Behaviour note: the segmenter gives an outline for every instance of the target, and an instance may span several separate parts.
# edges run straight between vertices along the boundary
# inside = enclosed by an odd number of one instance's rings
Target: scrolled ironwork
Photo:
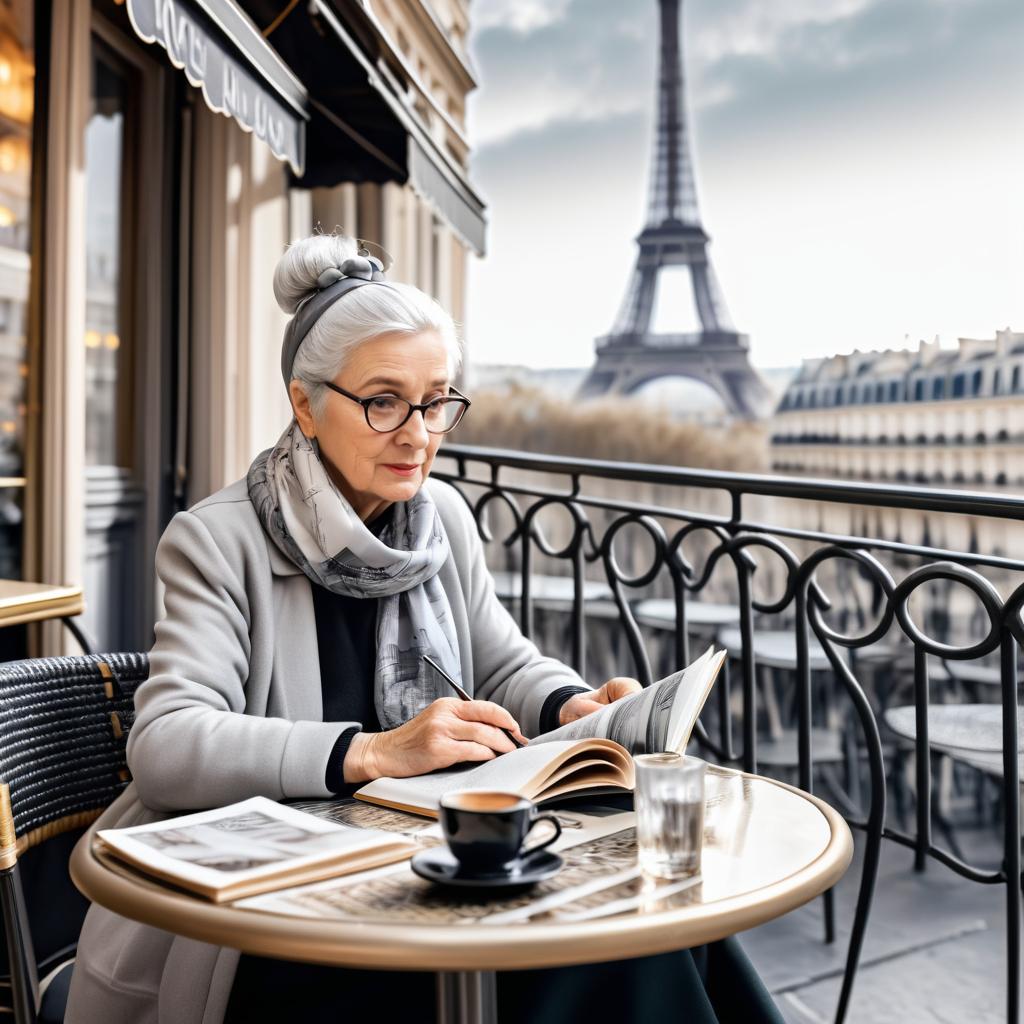
[[[675,615],[669,642],[670,657],[678,664],[689,661],[689,605],[720,585],[722,565],[729,566],[729,600],[738,606],[742,684],[742,744],[734,748],[731,690],[728,674],[718,683],[718,739],[713,742],[701,723],[694,734],[706,754],[753,771],[757,769],[759,694],[754,636],[765,620],[779,620],[793,636],[797,782],[810,792],[827,765],[816,762],[813,726],[821,694],[849,709],[840,737],[852,785],[860,789],[862,772],[867,776],[868,795],[833,793],[850,824],[865,833],[864,856],[836,1021],[841,1024],[847,1014],[875,888],[883,838],[914,849],[917,868],[934,861],[973,882],[1006,887],[1007,1021],[1019,1024],[1019,980],[1021,871],[1017,696],[1018,646],[1024,646],[1024,561],[993,554],[888,539],[750,519],[744,506],[751,497],[798,499],[854,508],[899,509],[1024,521],[1024,498],[869,484],[756,476],[458,447],[441,452],[456,458],[455,472],[434,471],[463,491],[479,489],[482,497],[470,503],[479,523],[489,503],[500,498],[516,523],[503,545],[520,550],[524,628],[532,628],[529,581],[535,556],[571,565],[574,588],[571,640],[573,663],[581,672],[586,660],[587,610],[582,596],[588,567],[600,565],[618,614],[615,636],[625,638],[629,657],[645,685],[653,678],[646,647],[628,593],[649,590],[671,597]],[[930,662],[965,662],[997,654],[1002,744],[1003,865],[997,870],[972,864],[952,847],[953,833],[932,813],[929,711],[935,679]],[[913,832],[887,822],[887,760],[897,763],[906,749],[878,724],[886,703],[907,678],[900,651],[912,656],[916,811]],[[980,605],[971,633],[958,639],[943,634],[939,617],[921,627],[910,612],[911,599],[936,583],[967,590]],[[539,513],[556,504],[569,510],[571,527],[557,542],[536,527]],[[617,553],[627,527],[640,526],[654,547],[640,564]],[[864,685],[873,655],[882,648],[891,683],[887,691]],[[713,490],[729,496],[728,515],[692,507],[695,497]],[[588,492],[587,480],[619,481],[619,496]],[[1010,595],[1005,601],[985,571],[1011,577]],[[532,473],[531,483],[501,481],[504,468]],[[753,584],[770,567],[769,593],[755,597]],[[643,500],[640,486],[658,487],[658,503]],[[827,671],[811,658],[812,637],[823,653]],[[678,504],[663,503],[667,488],[677,488]],[[832,935],[831,902],[826,902],[826,937]],[[936,843],[932,826],[943,826],[944,842]],[[866,587],[870,610],[860,601]],[[478,464],[490,471],[474,477]]]
[[[929,654],[949,660],[974,660],[992,652],[999,646],[1002,632],[1003,602],[994,586],[976,571],[950,562],[938,562],[912,571],[897,587],[893,597],[896,615],[904,632],[917,648]],[[966,647],[945,644],[925,634],[914,622],[909,609],[909,600],[914,591],[926,583],[942,579],[958,582],[975,594],[989,615],[990,629],[984,638],[976,644]]]

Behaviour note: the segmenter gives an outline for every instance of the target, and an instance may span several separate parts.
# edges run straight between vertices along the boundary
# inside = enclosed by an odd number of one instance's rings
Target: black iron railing
[[[636,594],[670,596],[676,609],[667,664],[689,662],[688,603],[710,595],[735,602],[738,609],[741,726],[739,750],[735,747],[732,692],[728,674],[718,684],[718,697],[694,736],[720,762],[758,771],[759,709],[757,634],[766,620],[781,626],[795,641],[791,676],[795,681],[795,780],[808,792],[815,786],[814,722],[822,704],[842,697],[853,736],[851,791],[868,782],[864,799],[840,792],[837,802],[852,826],[865,832],[863,864],[836,1021],[846,1017],[875,888],[883,838],[914,848],[918,870],[932,858],[972,881],[1006,886],[1007,1022],[1018,1024],[1021,878],[1020,783],[1018,764],[1017,651],[1024,638],[1024,560],[929,541],[941,516],[967,519],[972,548],[976,524],[1024,522],[1024,497],[913,487],[749,475],[524,454],[452,445],[442,450],[433,476],[450,481],[464,496],[491,551],[500,541],[519,580],[520,622],[527,636],[534,632],[534,600],[530,589],[539,565],[565,565],[574,582],[566,660],[582,673],[587,660],[588,614],[584,582],[607,583],[635,675],[646,685],[654,678],[647,645],[634,613]],[[978,867],[961,856],[949,825],[933,807],[929,710],[938,674],[949,680],[955,664],[991,660],[990,703],[1001,707],[1002,752],[989,775],[1002,775],[1002,865],[997,869]],[[884,712],[902,686],[913,709],[916,805],[913,827],[893,827],[887,819],[887,785],[894,760],[906,752],[885,725]],[[845,509],[856,523],[887,510],[924,513],[919,542],[850,530],[832,531],[819,522],[823,509]],[[950,613],[952,595],[958,586],[974,597],[972,614]],[[812,643],[831,668],[822,687],[821,663],[812,664]],[[826,895],[826,937],[833,935],[831,894]],[[936,822],[946,843],[932,840]],[[782,512],[761,506],[785,502]]]

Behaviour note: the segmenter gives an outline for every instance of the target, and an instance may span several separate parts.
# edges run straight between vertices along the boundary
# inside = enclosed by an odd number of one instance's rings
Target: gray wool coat
[[[261,794],[274,799],[329,797],[324,778],[329,754],[339,734],[353,723],[323,721],[319,657],[310,581],[270,543],[252,506],[243,479],[174,517],[161,539],[156,556],[157,573],[165,588],[165,617],[157,624],[149,677],[136,692],[136,720],[128,741],[128,760],[134,780],[102,816],[101,827],[129,826],[196,809],[215,807]],[[240,953],[178,936],[122,918],[94,904],[85,919],[72,980],[66,1024],[216,1024],[223,1018]],[[457,492],[444,482],[425,483],[439,510],[452,552],[438,574],[451,606],[459,643],[464,688],[478,697],[506,706],[527,735],[536,734],[545,697],[562,685],[587,685],[565,664],[541,656],[497,599],[471,512]]]

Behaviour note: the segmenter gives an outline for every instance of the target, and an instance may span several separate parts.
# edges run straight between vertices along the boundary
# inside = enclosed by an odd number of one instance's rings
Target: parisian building
[[[784,392],[770,423],[772,469],[778,473],[818,478],[877,482],[907,486],[1021,493],[1024,488],[1024,334],[1007,328],[988,339],[959,338],[956,348],[941,346],[938,341],[920,343],[916,349],[863,352],[806,360]],[[970,516],[948,516],[920,511],[821,504],[800,513],[789,511],[795,525],[807,525],[839,535],[850,534],[1002,555],[1017,555],[1024,537],[1021,523]]]
[[[994,339],[959,339],[956,349],[945,349],[936,342],[921,342],[917,350],[862,352],[806,361],[781,398],[771,425],[772,463],[774,470],[818,476],[940,485],[982,485],[988,488],[1024,485],[1024,334],[1008,330],[997,331]]]
[[[277,367],[285,317],[270,288],[275,263],[292,237],[338,229],[380,245],[395,258],[392,275],[431,292],[462,322],[468,256],[484,252],[485,209],[469,178],[465,100],[476,84],[467,50],[469,0],[0,0],[0,577],[84,585],[87,627],[101,650],[147,649],[160,600],[152,567],[156,542],[172,514],[244,474],[254,454],[274,443],[290,414]],[[72,648],[57,627],[40,637],[5,629],[5,656]]]

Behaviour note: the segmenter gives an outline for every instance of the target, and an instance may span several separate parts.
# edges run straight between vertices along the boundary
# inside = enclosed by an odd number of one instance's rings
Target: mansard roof
[[[927,400],[946,398],[979,398],[1024,391],[1024,334],[1006,329],[997,331],[993,339],[958,338],[957,348],[942,348],[937,338],[932,342],[920,342],[917,349],[891,349],[845,353],[805,360],[783,395],[779,409],[855,404],[878,401]],[[949,387],[938,383],[922,392],[919,381],[954,381]],[[873,382],[887,385],[884,399],[881,391],[868,386]],[[1004,366],[1009,368],[1005,375],[997,372]]]

